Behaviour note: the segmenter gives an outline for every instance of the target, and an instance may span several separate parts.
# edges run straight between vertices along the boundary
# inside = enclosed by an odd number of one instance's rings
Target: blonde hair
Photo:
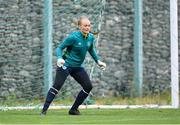
[[[81,16],[78,21],[77,23],[79,27],[81,25],[81,21],[84,19],[88,19],[89,21],[89,18],[85,16]]]

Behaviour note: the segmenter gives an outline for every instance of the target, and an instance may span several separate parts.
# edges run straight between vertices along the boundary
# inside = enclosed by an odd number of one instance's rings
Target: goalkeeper
[[[79,93],[74,103],[70,109],[69,111],[69,115],[80,115],[78,108],[83,102],[86,98],[90,92],[92,88],[92,84],[88,75],[84,68],[83,69],[82,64],[85,58],[87,52],[89,52],[92,57],[98,65],[99,66],[105,71],[106,65],[104,62],[100,61],[100,57],[97,55],[96,50],[94,46],[94,37],[92,33],[90,33],[91,28],[91,24],[88,18],[86,17],[80,17],[79,21],[78,22],[79,30],[74,32],[67,37],[62,43],[60,43],[56,50],[57,58],[57,64],[56,75],[55,79],[54,84],[50,89],[47,94],[47,96],[42,110],[41,115],[46,115],[48,108],[60,89],[64,83],[68,75],[72,76],[82,87],[82,89]],[[66,48],[65,52],[63,54],[63,50]]]

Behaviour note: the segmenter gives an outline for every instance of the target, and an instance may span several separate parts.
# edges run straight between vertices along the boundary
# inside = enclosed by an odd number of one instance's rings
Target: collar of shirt
[[[85,34],[80,31],[79,31],[81,35],[84,39],[87,39],[89,35],[90,34]]]

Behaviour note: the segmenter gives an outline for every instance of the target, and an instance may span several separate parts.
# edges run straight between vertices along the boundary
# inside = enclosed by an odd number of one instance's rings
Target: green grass
[[[71,116],[67,114],[68,110],[66,109],[61,109],[57,110],[49,110],[47,115],[43,117],[39,115],[40,111],[41,110],[14,110],[0,111],[0,124],[180,124],[180,110],[178,109],[82,109],[80,110],[82,114],[83,115],[77,116]]]

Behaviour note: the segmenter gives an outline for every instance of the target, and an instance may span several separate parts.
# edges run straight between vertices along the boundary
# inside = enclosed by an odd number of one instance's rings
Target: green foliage
[[[100,98],[94,99],[96,104],[109,105],[118,105],[116,104],[121,105],[141,105],[150,104],[165,105],[170,105],[171,103],[171,97],[169,93],[164,93],[161,95],[148,96],[142,97],[131,97],[127,98],[119,97],[113,97],[109,98],[109,97],[104,98]]]
[[[142,98],[134,97],[135,98],[131,97],[127,98],[119,97],[105,97],[101,98],[91,97],[91,96],[86,99],[84,103],[86,105],[96,104],[105,105],[144,105],[149,104],[166,105],[170,105],[171,103],[171,98],[170,93],[164,93],[160,95],[159,95],[140,97]],[[36,98],[32,99],[17,99],[15,95],[9,95],[6,101],[1,101],[0,104],[2,106],[35,106],[39,105],[39,106],[43,104],[45,99],[40,99]],[[53,104],[54,105],[72,105],[73,101],[74,103],[75,98],[68,97],[66,98],[63,97],[63,98],[58,97],[54,99]]]

